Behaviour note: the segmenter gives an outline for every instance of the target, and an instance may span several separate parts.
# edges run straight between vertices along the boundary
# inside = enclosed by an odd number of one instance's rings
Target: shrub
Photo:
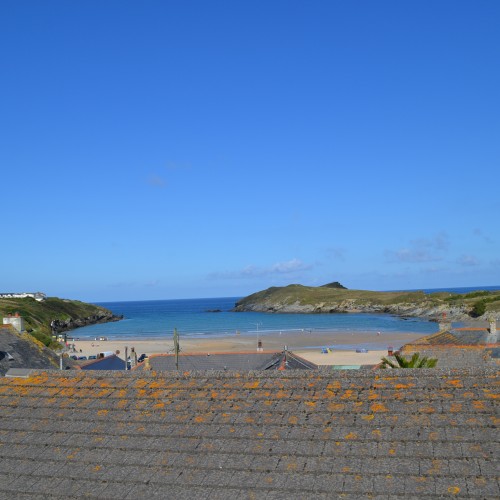
[[[51,337],[40,332],[36,332],[34,331],[29,333],[31,335],[39,341],[43,343],[46,347],[51,347],[53,341],[52,337]]]
[[[473,307],[470,313],[471,316],[476,318],[482,316],[486,311],[486,302],[484,299],[478,301],[474,303]]]

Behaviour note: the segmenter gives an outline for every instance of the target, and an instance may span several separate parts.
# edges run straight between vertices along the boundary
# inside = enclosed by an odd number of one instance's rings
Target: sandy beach
[[[380,360],[381,356],[387,354],[387,347],[392,346],[396,349],[409,342],[422,337],[422,333],[389,333],[383,332],[379,334],[372,332],[306,332],[278,332],[260,337],[264,351],[273,352],[282,351],[285,345],[289,350],[318,364],[372,364]],[[122,359],[125,355],[125,348],[129,354],[132,347],[138,355],[144,353],[148,355],[172,353],[174,346],[172,338],[158,339],[137,339],[126,340],[86,341],[76,340],[68,344],[77,355],[85,356],[96,355],[100,352],[116,352]],[[225,353],[248,352],[257,351],[257,339],[255,335],[235,334],[231,336],[212,338],[180,338],[180,344],[181,352],[185,354],[193,353]],[[369,353],[356,353],[356,348],[367,348]],[[331,351],[326,354],[321,352],[321,347],[331,347]],[[351,345],[353,347],[348,349],[339,346]]]

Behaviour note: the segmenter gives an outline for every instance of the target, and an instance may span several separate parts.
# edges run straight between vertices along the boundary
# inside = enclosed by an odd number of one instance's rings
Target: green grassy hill
[[[80,301],[63,299],[52,297],[40,302],[32,298],[0,299],[0,314],[2,318],[10,314],[13,315],[17,313],[24,318],[26,330],[46,345],[50,345],[52,338],[51,322],[56,321],[56,331],[61,332],[81,326],[120,319],[114,316],[112,312],[102,307]]]
[[[340,286],[329,286],[311,287],[295,284],[282,287],[272,287],[248,296],[238,302],[235,307],[235,311],[281,312],[306,313],[379,312],[395,314],[402,316],[416,316],[440,319],[445,313],[449,319],[461,320],[480,317],[484,319],[491,314],[498,314],[500,310],[500,291],[488,291],[474,292],[467,294],[453,294],[445,292],[426,294],[422,291],[410,292],[383,292],[345,289]]]

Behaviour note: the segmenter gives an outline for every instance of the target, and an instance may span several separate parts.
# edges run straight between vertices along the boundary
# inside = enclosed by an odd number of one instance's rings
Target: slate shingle
[[[199,372],[175,374],[38,372],[25,379],[0,379],[0,496],[32,495],[42,498],[50,494],[63,497],[87,494],[103,498],[234,498],[240,496],[262,498],[358,498],[369,495],[382,498],[421,496],[498,496],[498,395],[499,379],[497,369],[435,370],[376,372],[283,372],[265,373]]]

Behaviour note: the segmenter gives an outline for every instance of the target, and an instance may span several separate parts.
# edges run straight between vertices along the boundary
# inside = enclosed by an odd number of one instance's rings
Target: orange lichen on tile
[[[442,469],[442,464],[441,460],[434,459],[433,461],[432,459],[432,467],[427,470],[427,474],[432,475],[440,474]]]
[[[454,380],[447,380],[446,383],[451,386],[459,388],[463,388],[463,383],[461,380],[457,379],[452,379]]]
[[[473,405],[476,410],[482,410],[486,408],[484,401],[478,400],[472,402]]]
[[[450,406],[450,412],[452,413],[456,413],[461,412],[463,407],[462,403],[452,403]]]
[[[149,383],[147,379],[137,379],[134,384],[134,386],[136,389],[140,389],[146,387]]]
[[[340,412],[344,411],[345,407],[345,404],[341,403],[329,403],[327,407],[328,410],[334,412],[332,411]]]
[[[46,374],[41,374],[36,376],[30,377],[24,380],[23,379],[19,379],[20,384],[21,383],[37,385],[44,384],[48,379],[48,374],[44,373]]]
[[[341,383],[338,381],[333,381],[335,382],[330,382],[326,387],[326,389],[331,390],[337,390],[341,389]]]
[[[100,409],[97,413],[98,416],[106,416],[109,412],[109,410],[103,409],[101,411]]]
[[[495,399],[495,400],[500,398],[500,394],[491,392],[491,390],[487,389],[483,389],[484,395],[486,398],[491,399]]]
[[[490,419],[491,420],[493,425],[496,426],[500,426],[500,418],[495,416],[491,416]]]
[[[373,420],[375,416],[372,414],[368,415],[365,415],[361,417],[364,420],[369,421]]]
[[[460,492],[460,488],[457,486],[451,486],[447,489],[448,493],[455,495],[459,493]]]
[[[414,384],[407,384],[397,383],[399,384],[395,384],[394,388],[398,390],[412,388],[410,387],[414,387]]]
[[[290,416],[288,419],[288,423],[292,425],[296,425],[298,422],[298,418],[295,416]]]
[[[349,433],[345,436],[345,439],[352,440],[357,439],[358,437],[357,433],[351,432]]]
[[[436,409],[430,406],[424,406],[426,407],[422,407],[418,410],[422,413],[426,414],[430,414],[435,413]]]
[[[387,407],[382,403],[374,403],[370,406],[370,410],[375,413],[376,412],[387,412],[389,411]]]
[[[377,437],[381,437],[382,435],[381,431],[378,429],[374,429],[376,430],[372,430],[372,435]]]
[[[353,398],[353,391],[349,389],[350,390],[346,390],[342,396],[341,395],[340,399],[349,399]]]
[[[256,389],[258,388],[260,384],[258,380],[257,381],[249,382],[245,383],[243,387],[246,389]]]

